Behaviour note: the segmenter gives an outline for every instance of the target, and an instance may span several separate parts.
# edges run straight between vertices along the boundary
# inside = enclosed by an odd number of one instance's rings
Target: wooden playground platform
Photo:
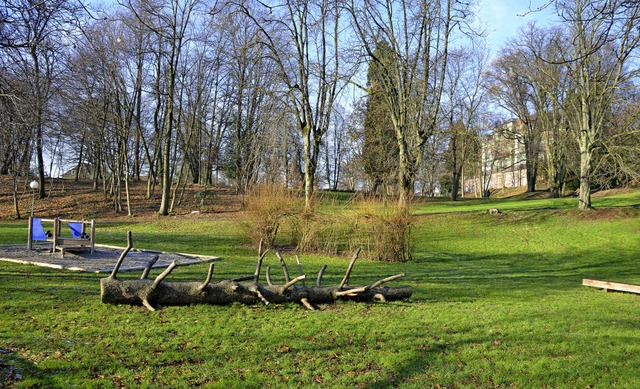
[[[52,219],[36,218],[30,217],[28,229],[28,249],[32,250],[34,241],[43,241],[52,243],[52,253],[60,251],[63,257],[66,250],[87,250],[93,253],[95,249],[95,220],[69,220],[57,218]],[[71,236],[64,236],[62,227],[62,223],[66,223],[69,227]],[[52,230],[46,232],[43,223],[52,225]]]

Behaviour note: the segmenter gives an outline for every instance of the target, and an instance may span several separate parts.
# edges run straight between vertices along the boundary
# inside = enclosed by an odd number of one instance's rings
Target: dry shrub
[[[248,221],[243,225],[250,236],[253,243],[258,244],[261,240],[268,247],[273,247],[276,239],[281,228],[287,219],[301,212],[302,206],[302,201],[296,193],[278,185],[270,184],[265,184],[257,187],[248,193],[245,199],[244,208]]]
[[[292,239],[297,251],[320,253],[328,255],[338,255],[347,249],[349,232],[348,229],[348,224],[345,219],[339,215],[325,215],[319,214],[313,210],[308,210],[291,219],[291,226]]]
[[[356,201],[353,211],[342,214],[322,214],[312,207],[307,210],[304,206],[304,200],[294,192],[280,186],[272,185],[261,185],[246,196],[244,208],[247,215],[244,227],[254,244],[258,244],[262,239],[266,247],[274,247],[277,237],[280,245],[284,244],[282,236],[289,236],[291,245],[298,251],[320,253],[328,255],[336,255],[349,254],[359,247],[363,249],[363,256],[376,260],[391,262],[404,262],[411,259],[411,215],[408,208],[399,209],[395,203],[380,199],[362,198]]]
[[[399,208],[396,204],[390,204],[384,199],[377,199],[360,199],[357,204],[354,216],[352,220],[354,224],[352,228],[354,233],[352,239],[352,247],[362,247],[365,254],[371,259],[390,262],[405,262],[411,260],[411,248],[412,244],[411,233],[412,218],[408,207]]]

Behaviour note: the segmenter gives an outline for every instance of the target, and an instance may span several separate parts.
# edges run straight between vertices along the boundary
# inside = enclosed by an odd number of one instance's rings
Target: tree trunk
[[[120,266],[132,247],[131,232],[128,232],[127,238],[128,244],[118,260],[110,276],[100,280],[101,290],[101,299],[102,303],[141,305],[153,311],[159,306],[173,306],[197,304],[210,304],[221,305],[233,303],[255,304],[260,303],[266,304],[275,303],[298,302],[310,309],[316,309],[315,304],[331,303],[341,299],[359,301],[371,301],[375,299],[382,301],[389,301],[409,298],[412,294],[412,287],[400,287],[388,288],[380,285],[404,276],[400,274],[388,277],[366,286],[358,287],[348,286],[349,277],[360,250],[356,251],[339,286],[320,286],[326,266],[322,268],[318,274],[316,286],[306,286],[302,267],[298,261],[299,276],[291,280],[285,261],[279,253],[275,253],[281,263],[285,279],[285,285],[275,285],[271,282],[270,267],[266,269],[266,280],[268,285],[261,285],[258,281],[263,260],[269,249],[262,254],[262,242],[260,243],[259,256],[256,269],[253,275],[232,280],[227,279],[214,283],[210,282],[213,275],[214,264],[211,264],[206,279],[202,282],[164,282],[164,280],[178,264],[173,263],[161,274],[153,280],[147,279],[147,275],[159,256],[154,257],[149,263],[138,280],[120,280],[115,278]],[[251,283],[241,284],[240,281],[250,281]],[[303,286],[296,286],[299,281]]]
[[[398,209],[404,209],[408,207],[413,191],[414,176],[412,169],[414,166],[408,154],[407,146],[404,138],[404,134],[400,134],[402,130],[396,130],[398,141],[399,150],[398,173],[399,196],[398,201]]]
[[[580,177],[579,200],[579,210],[592,210],[591,201],[590,175],[591,171],[592,149],[595,133],[592,129],[593,124],[591,112],[589,105],[589,99],[583,94],[580,101],[581,116],[578,139],[580,154]],[[583,70],[583,74],[581,74],[581,78],[585,79],[584,84],[589,85],[589,78],[585,76],[587,72]]]
[[[85,131],[83,127],[80,142],[80,148],[78,158],[78,162],[76,166],[74,181],[78,183],[81,173],[81,169],[83,168],[84,154],[85,135]]]
[[[310,209],[311,207],[314,188],[315,168],[313,164],[312,152],[311,147],[311,140],[310,129],[308,124],[304,125],[302,130],[303,136],[304,168],[304,180],[305,202],[305,208]]]
[[[401,174],[401,180],[399,186],[398,209],[402,210],[408,208],[413,191],[412,192],[413,185],[413,181],[407,172]]]
[[[19,206],[18,189],[17,176],[17,172],[14,172],[13,179],[13,187],[12,194],[14,209],[15,215],[17,220],[21,220],[21,216]]]
[[[131,196],[129,182],[130,178],[129,173],[130,168],[126,150],[126,146],[125,144],[124,163],[124,172],[125,170],[124,176],[125,192],[127,208],[127,214],[129,217],[133,216],[131,205]]]
[[[538,159],[538,154],[537,139],[532,135],[528,137],[528,142],[524,144],[526,159],[525,163],[527,174],[526,172],[527,186],[527,192],[535,192],[536,188],[537,175]],[[534,132],[530,128],[529,133]],[[518,187],[520,184],[518,182]]]
[[[592,152],[588,143],[588,135],[582,134],[580,140],[580,177],[579,200],[579,210],[588,210],[592,209],[591,200],[590,176]]]
[[[38,196],[41,199],[46,198],[44,161],[43,152],[43,108],[45,95],[43,96],[43,83],[40,72],[40,59],[36,50],[36,46],[34,43],[30,49],[30,54],[33,61],[33,71],[35,95],[35,113],[35,129],[36,151],[37,170],[39,183]]]
[[[451,201],[457,201],[458,199],[459,184],[460,178],[458,162],[458,134],[452,116],[449,121],[449,125],[452,131],[450,143],[450,150],[452,157],[452,182]]]
[[[560,185],[558,181],[559,176],[559,172],[556,163],[555,152],[549,150],[551,146],[549,140],[546,143],[546,152],[547,172],[549,183],[550,196],[553,198],[560,198]]]
[[[535,192],[536,190],[537,173],[536,170],[537,170],[536,166],[527,162],[527,165],[532,165],[527,167],[527,192]]]
[[[162,191],[161,204],[158,213],[163,216],[169,215],[171,188],[172,179],[171,178],[171,147],[173,112],[173,107],[172,94],[170,91],[167,101],[167,119],[164,137],[164,143],[165,141],[162,157]]]
[[[149,279],[133,280],[120,280],[112,278],[104,278],[100,280],[102,302],[113,304],[149,305],[154,308],[158,306],[182,306],[196,304],[224,305],[233,303],[254,304],[262,303],[267,304],[278,304],[305,301],[311,304],[319,304],[332,303],[338,300],[343,299],[363,302],[376,300],[389,301],[405,299],[412,295],[412,287],[398,287],[394,288],[382,287],[372,288],[361,291],[362,287],[314,286],[309,287],[305,286],[292,287],[284,285],[261,285],[257,283],[243,284],[233,280],[224,280],[214,283],[204,284],[200,282],[161,282],[154,287],[154,281]]]
[[[453,201],[457,201],[459,196],[460,184],[460,175],[457,169],[454,169],[452,177],[452,185],[451,200]]]

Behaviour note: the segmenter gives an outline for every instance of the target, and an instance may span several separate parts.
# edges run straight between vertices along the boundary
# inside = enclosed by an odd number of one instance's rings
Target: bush
[[[362,256],[375,260],[391,262],[405,262],[411,259],[411,215],[408,208],[398,209],[395,202],[388,202],[384,199],[358,199],[354,210],[343,214],[320,214],[315,208],[305,209],[303,200],[296,193],[277,185],[262,185],[247,195],[245,202],[245,211],[248,216],[244,226],[253,243],[257,245],[262,240],[266,248],[274,247],[277,237],[283,243],[279,235],[288,235],[292,246],[298,251],[320,253],[328,255],[350,254],[359,247],[363,249]]]
[[[317,213],[312,210],[308,210],[291,219],[290,229],[292,236],[292,242],[296,247],[296,251],[321,253],[328,255],[339,255],[349,248],[348,238],[351,234],[348,224],[343,216],[334,214],[330,215],[322,215]]]
[[[361,245],[368,258],[376,260],[391,262],[405,262],[411,259],[411,248],[412,244],[411,233],[412,220],[409,208],[399,208],[394,204],[387,203],[384,199],[361,199],[358,203],[352,223],[354,224],[352,228],[353,232],[352,243],[353,249]]]
[[[258,244],[261,240],[267,248],[273,247],[279,231],[286,219],[301,212],[303,205],[302,200],[293,192],[281,186],[272,184],[259,185],[246,196],[244,204],[244,209],[248,217],[245,227],[249,234],[253,243]]]

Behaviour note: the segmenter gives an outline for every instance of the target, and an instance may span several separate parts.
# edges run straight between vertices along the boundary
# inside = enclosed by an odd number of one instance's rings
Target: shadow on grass
[[[596,251],[583,251],[583,252],[542,258],[536,254],[524,255],[520,253],[496,255],[439,255],[418,260],[407,267],[405,281],[409,280],[416,290],[412,299],[419,301],[433,301],[441,298],[450,301],[458,299],[464,300],[502,297],[511,298],[534,298],[581,287],[582,278],[603,279],[622,282],[633,281],[640,283],[640,267],[636,266],[640,252],[629,251],[617,253],[614,257],[609,253],[603,253]]]
[[[0,349],[0,387],[5,388],[12,388],[19,385],[27,387],[47,387],[51,388],[56,386],[50,376],[45,372],[36,367],[36,365],[19,356],[18,350],[12,349]]]
[[[477,367],[456,366],[458,362],[474,364],[464,352],[479,358],[490,353],[508,353],[520,350],[502,350],[507,342],[542,345],[542,352],[553,354],[552,346],[574,339],[569,335],[558,332],[558,328],[581,318],[570,317],[548,335],[544,330],[544,317],[540,315],[556,294],[569,294],[567,305],[575,295],[582,278],[640,279],[636,251],[616,253],[615,257],[602,256],[595,250],[540,259],[539,255],[515,253],[497,255],[447,254],[425,255],[409,263],[356,262],[351,278],[351,285],[367,285],[387,276],[403,272],[407,277],[393,282],[388,286],[410,285],[415,288],[414,296],[408,301],[377,304],[372,309],[341,303],[325,312],[309,313],[293,308],[291,312],[267,312],[267,308],[240,308],[229,314],[230,326],[241,331],[255,318],[266,329],[269,325],[292,326],[295,337],[289,332],[277,332],[282,339],[273,344],[274,333],[262,334],[261,327],[239,335],[253,341],[257,334],[270,348],[281,347],[283,351],[270,350],[264,354],[273,360],[287,358],[298,364],[294,351],[299,351],[318,358],[327,358],[327,364],[345,363],[345,367],[335,368],[332,373],[339,374],[378,369],[388,375],[371,383],[362,378],[367,387],[382,388],[414,383],[482,387],[491,386],[490,379],[505,380],[492,386],[508,386],[508,377],[497,378],[490,373],[483,377],[477,377]],[[0,288],[12,299],[42,300],[43,308],[48,309],[53,305],[45,298],[47,291],[59,300],[76,299],[75,306],[81,306],[88,301],[76,298],[86,293],[97,294],[99,275],[65,272],[12,265],[0,273]],[[537,384],[544,384],[546,379],[556,383],[573,382],[575,377],[569,376],[558,367],[563,361],[560,354],[559,361],[549,361],[555,370],[546,374],[542,368],[530,374]],[[342,277],[349,261],[331,260],[325,284],[336,284]],[[477,321],[455,322],[457,318],[480,311],[493,309],[494,305],[505,311],[499,315],[479,316]],[[357,359],[358,367],[349,367],[350,352],[356,352],[362,347],[374,350],[380,340],[381,351],[371,351],[364,357]],[[170,308],[165,312],[158,313],[152,321],[196,311],[191,308]],[[24,370],[46,387],[53,383],[46,376],[50,371]],[[415,322],[394,321],[393,328],[382,330],[384,319],[399,315],[403,318],[412,318]],[[618,327],[632,331],[639,323],[629,317],[618,321]],[[485,330],[491,327],[518,329],[499,338]],[[322,321],[340,316],[341,312],[353,315],[353,319],[334,323]],[[633,343],[636,339],[616,335],[609,340],[616,344]],[[596,327],[603,316],[598,313],[581,324]],[[324,261],[320,258],[312,258],[304,269],[310,272]],[[510,314],[509,306],[524,303],[545,308],[526,307]],[[458,310],[454,316],[421,317],[438,314],[437,310]],[[254,259],[244,258],[241,265],[250,270]],[[136,316],[118,308],[120,319]],[[206,310],[222,316],[232,309]],[[522,370],[515,370],[520,377],[515,386],[523,387]],[[452,377],[442,373],[448,368],[459,370]],[[34,309],[32,305],[23,304],[10,309]],[[269,256],[269,261],[275,274],[277,262]],[[313,363],[302,369],[307,371],[317,369]],[[538,323],[530,332],[525,331],[532,322]],[[141,312],[139,316],[145,320],[153,316]],[[91,371],[91,366],[81,368],[84,373]],[[394,340],[403,342],[403,346],[393,345]],[[295,266],[289,261],[291,273],[295,272]],[[240,317],[242,313],[249,315],[246,321]],[[547,303],[534,304],[546,297]],[[608,325],[616,318],[612,312]],[[318,355],[311,353],[315,348],[321,351]],[[365,333],[379,331],[373,337]],[[523,363],[517,369],[525,369],[527,364]],[[220,333],[221,339],[231,339]]]
[[[636,372],[640,365],[637,359],[632,357],[638,350],[638,338],[630,333],[640,324],[636,320],[621,321],[623,322],[608,321],[616,328],[626,327],[623,334],[602,335],[599,331],[595,333],[584,332],[572,333],[570,328],[565,332],[544,332],[536,329],[525,332],[519,331],[463,335],[453,334],[451,338],[432,336],[429,342],[425,343],[425,336],[417,334],[407,341],[416,345],[410,357],[397,363],[382,380],[366,383],[365,387],[378,388],[401,387],[473,387],[477,388],[512,387],[580,387],[582,382],[587,387],[595,386],[610,387],[637,387],[638,381]],[[543,321],[540,317],[522,315],[509,318],[507,323],[500,320],[483,323],[488,327],[513,329],[514,322],[518,325]],[[600,321],[590,318],[585,325],[597,328],[603,326]]]
[[[510,269],[504,266],[473,271],[471,264],[484,261],[471,255],[465,262],[471,266],[461,269],[438,269],[423,278],[425,284],[417,283],[417,292],[412,299],[446,309],[468,312],[477,318],[477,328],[471,327],[468,321],[464,324],[452,322],[424,327],[443,339],[443,328],[460,326],[469,331],[468,335],[457,335],[443,343],[439,340],[425,347],[423,339],[428,338],[418,328],[410,332],[415,339],[407,341],[416,345],[411,357],[400,361],[392,368],[393,374],[381,381],[371,383],[366,387],[385,388],[413,382],[430,382],[433,386],[506,387],[572,385],[587,379],[585,386],[599,384],[605,387],[626,382],[638,382],[634,372],[638,361],[630,357],[639,351],[637,331],[640,321],[619,307],[635,312],[638,296],[610,295],[581,286],[581,279],[587,277],[620,280],[635,280],[640,285],[640,270],[636,264],[637,253],[626,253],[612,262],[604,260],[576,265],[574,261],[562,266],[557,264],[545,269]],[[514,370],[493,364],[510,360]],[[586,371],[594,371],[592,377],[580,376]],[[449,366],[451,374],[443,373],[443,366]],[[558,258],[558,262],[567,261],[574,256]],[[491,328],[499,328],[495,335],[491,333]],[[478,315],[478,309],[488,311]],[[477,375],[484,368],[485,374]]]

